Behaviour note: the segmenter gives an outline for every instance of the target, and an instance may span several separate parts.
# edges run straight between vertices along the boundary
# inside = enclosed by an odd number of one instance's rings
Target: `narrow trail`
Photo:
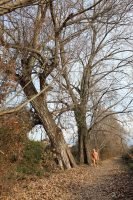
[[[52,175],[46,178],[38,179],[33,177],[28,180],[23,180],[17,181],[15,185],[13,186],[8,194],[3,194],[0,199],[3,200],[115,200],[113,199],[120,200],[133,200],[133,192],[132,188],[133,182],[133,174],[124,166],[119,158],[115,158],[113,159],[104,161],[102,164],[97,167],[82,166],[56,174],[52,174]]]

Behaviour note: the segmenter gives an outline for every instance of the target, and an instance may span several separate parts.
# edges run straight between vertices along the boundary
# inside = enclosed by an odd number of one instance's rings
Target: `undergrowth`
[[[33,174],[39,176],[43,175],[44,171],[44,170],[41,165],[42,156],[43,156],[44,149],[43,145],[39,142],[33,141],[28,141],[24,148],[23,153],[23,157],[19,164],[18,164],[17,168],[17,172],[24,174],[31,175]]]
[[[132,147],[128,150],[129,151],[122,156],[122,157],[125,163],[126,163],[130,170],[133,170],[133,147]]]

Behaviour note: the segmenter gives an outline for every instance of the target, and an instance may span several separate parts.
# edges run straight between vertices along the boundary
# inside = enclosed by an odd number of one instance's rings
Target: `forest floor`
[[[22,180],[22,179],[15,180],[15,181],[11,186],[7,181],[8,188],[2,190],[0,200],[115,200],[113,199],[120,200],[133,200],[133,192],[132,188],[133,184],[133,174],[122,162],[120,158],[116,158],[104,161],[97,167],[81,166],[73,169],[51,174],[41,178],[33,177],[27,178]]]

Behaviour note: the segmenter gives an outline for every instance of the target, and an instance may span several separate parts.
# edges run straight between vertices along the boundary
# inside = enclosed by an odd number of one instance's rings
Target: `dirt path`
[[[125,167],[117,157],[116,159],[108,160],[104,161],[102,164],[95,168],[86,166],[79,167],[75,169],[64,171],[66,172],[61,172],[57,174],[54,174],[49,177],[41,179],[32,178],[29,180],[25,180],[17,181],[15,185],[12,187],[10,192],[5,194],[3,193],[0,199],[3,200],[115,200],[113,199],[122,200],[133,200],[133,193],[132,189],[133,183],[133,177],[131,173]]]

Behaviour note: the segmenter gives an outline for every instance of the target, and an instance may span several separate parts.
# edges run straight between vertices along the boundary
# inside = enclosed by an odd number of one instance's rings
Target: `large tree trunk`
[[[31,103],[41,121],[48,136],[51,142],[52,147],[55,149],[55,153],[56,153],[59,164],[62,169],[68,169],[72,167],[75,167],[76,165],[75,161],[68,146],[65,141],[61,130],[56,124],[52,116],[47,107],[46,98],[44,95],[40,95],[30,102]],[[37,92],[32,82],[31,81],[24,89],[24,91],[28,99],[29,99],[36,94],[37,94]],[[25,84],[26,86],[26,82],[21,78],[21,82],[20,83],[23,88]]]
[[[43,99],[40,98],[42,97],[40,97],[36,98],[32,104],[41,120],[48,135],[51,142],[53,148],[55,149],[59,163],[61,167],[61,168],[65,168],[70,169],[68,168],[75,167],[76,165],[74,159],[64,139],[61,129],[56,125],[54,120],[53,119],[51,114],[47,108],[46,102],[44,105]]]
[[[86,121],[86,116],[84,112],[82,111],[84,110],[79,108],[75,110],[75,116],[77,124],[78,130],[78,141],[79,149],[78,147],[79,151],[79,162],[82,164],[87,163],[85,164],[90,164],[89,146],[88,131]]]
[[[89,144],[87,143],[89,143],[87,134],[86,133],[87,129],[86,131],[83,127],[82,130],[79,124],[78,126],[78,132],[79,138],[78,136],[79,151],[79,161],[82,165],[83,163],[87,164],[90,164],[90,160],[89,149]]]

